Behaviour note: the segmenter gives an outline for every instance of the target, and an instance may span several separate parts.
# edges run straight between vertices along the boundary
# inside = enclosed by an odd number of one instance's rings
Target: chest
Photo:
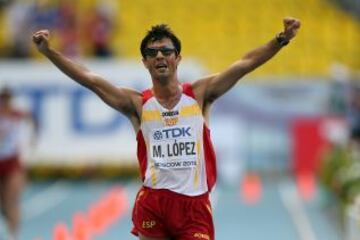
[[[201,113],[200,108],[195,100],[189,97],[183,95],[171,109],[167,108],[156,99],[154,98],[150,99],[143,107],[142,112],[142,118],[141,125],[144,127],[156,128],[163,127],[169,127],[177,125],[196,125],[203,122],[203,118]]]
[[[0,116],[0,137],[3,137],[8,135],[13,132],[16,132],[19,127],[20,123],[19,119],[11,117],[6,117],[2,116],[1,118]]]
[[[153,99],[156,100],[160,105],[160,109],[162,109],[163,108],[164,112],[165,111],[169,109],[174,109],[178,104],[181,100],[182,99],[182,95],[176,95],[176,96],[166,99],[160,99],[162,98],[157,99]]]

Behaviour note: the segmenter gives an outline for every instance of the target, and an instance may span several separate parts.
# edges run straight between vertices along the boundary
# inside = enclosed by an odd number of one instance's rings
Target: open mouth
[[[165,64],[158,64],[154,67],[157,69],[162,70],[167,69],[167,65]]]

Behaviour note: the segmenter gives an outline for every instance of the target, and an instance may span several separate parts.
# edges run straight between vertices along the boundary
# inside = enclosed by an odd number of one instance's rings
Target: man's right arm
[[[110,106],[118,110],[130,118],[133,123],[135,116],[135,119],[139,117],[139,105],[141,102],[141,93],[131,89],[123,88],[118,88],[98,75],[92,72],[83,66],[71,60],[49,46],[49,32],[46,30],[37,31],[33,36],[33,41],[36,45],[37,49],[65,74],[78,83],[86,87],[94,92],[106,103]]]

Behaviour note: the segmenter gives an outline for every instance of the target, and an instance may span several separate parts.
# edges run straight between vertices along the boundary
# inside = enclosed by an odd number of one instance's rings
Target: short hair
[[[176,50],[176,55],[180,54],[181,50],[181,43],[180,41],[173,32],[168,25],[164,24],[160,24],[158,25],[152,26],[143,39],[141,43],[140,50],[143,57],[145,58],[145,49],[149,43],[150,43],[161,40],[165,38],[169,38],[172,42]]]
[[[0,90],[0,98],[11,98],[13,94],[13,91],[8,87],[6,86],[1,89]]]

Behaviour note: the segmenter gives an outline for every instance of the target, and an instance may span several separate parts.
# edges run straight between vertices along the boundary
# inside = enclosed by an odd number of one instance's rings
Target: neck
[[[166,81],[157,80],[153,80],[153,92],[156,97],[162,99],[167,99],[172,98],[180,93],[181,93],[181,89],[179,87],[180,83],[178,82],[177,78],[173,78],[170,82],[169,79]]]

